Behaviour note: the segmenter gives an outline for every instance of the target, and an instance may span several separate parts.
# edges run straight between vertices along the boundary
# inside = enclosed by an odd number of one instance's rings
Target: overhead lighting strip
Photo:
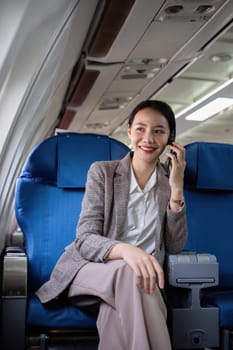
[[[233,98],[230,98],[218,97],[205,105],[199,109],[189,115],[185,118],[186,120],[197,121],[203,121],[220,112],[229,107],[233,105]]]
[[[196,107],[211,97],[218,93],[225,88],[233,83],[233,78],[232,78],[228,80],[215,89],[211,91],[211,92],[195,102],[188,107],[184,109],[180,112],[176,114],[176,119],[177,119],[182,116],[183,116]]]

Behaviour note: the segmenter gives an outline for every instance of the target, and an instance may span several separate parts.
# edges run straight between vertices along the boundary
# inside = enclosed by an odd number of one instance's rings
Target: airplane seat
[[[232,223],[233,201],[233,145],[205,142],[197,142],[186,146],[186,167],[184,179],[185,195],[187,210],[188,238],[185,251],[181,254],[168,257],[170,279],[173,283],[174,288],[181,287],[179,294],[179,302],[174,301],[175,307],[172,312],[176,320],[177,313],[182,312],[179,303],[186,300],[186,306],[187,314],[181,319],[177,317],[181,324],[173,329],[175,341],[179,338],[179,348],[203,348],[203,344],[211,348],[219,346],[218,335],[220,335],[220,349],[225,350],[232,349],[230,335],[233,329],[233,271],[231,262],[233,254],[233,238]],[[206,321],[204,329],[199,325]],[[190,316],[194,321],[190,323]],[[189,330],[185,329],[188,323]],[[200,295],[200,301],[196,301]],[[216,331],[216,321],[218,326]],[[192,280],[194,271],[194,280]]]
[[[40,341],[40,348],[45,348],[50,340],[46,340],[50,333],[50,339],[56,338],[60,331],[68,330],[77,337],[77,329],[82,330],[79,341],[76,345],[76,349],[84,349],[86,345],[82,342],[85,337],[89,337],[94,344],[94,349],[97,348],[98,337],[96,331],[96,315],[85,312],[70,304],[62,298],[43,306],[33,293],[48,279],[55,264],[65,247],[74,240],[77,222],[81,208],[81,204],[85,188],[86,177],[89,166],[95,161],[101,160],[122,159],[129,150],[124,144],[107,136],[94,134],[64,133],[49,138],[35,147],[27,159],[16,184],[15,197],[15,208],[17,220],[24,236],[24,248],[12,247],[7,247],[3,262],[2,311],[2,350],[25,350],[25,340],[28,330],[33,333],[41,330]],[[12,326],[14,326],[14,336],[12,332]]]

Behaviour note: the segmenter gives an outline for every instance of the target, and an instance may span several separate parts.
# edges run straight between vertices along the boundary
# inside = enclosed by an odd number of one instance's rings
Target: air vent
[[[196,12],[196,13],[204,15],[202,14],[208,14],[214,11],[215,7],[210,5],[201,5],[197,7]]]
[[[133,99],[133,96],[119,96],[115,97],[108,97],[104,99],[101,103],[99,107],[99,110],[116,110],[120,109],[125,108],[128,103]]]
[[[217,53],[209,57],[209,59],[210,61],[215,63],[216,61],[216,63],[221,62],[225,62],[229,61],[233,59],[233,55],[229,53],[223,52],[221,53]]]
[[[128,64],[124,66],[120,75],[121,79],[149,79],[153,78],[158,71],[165,65],[167,64],[168,60],[165,58],[146,58],[142,59],[134,59],[128,62]]]
[[[143,72],[136,74],[125,74],[121,75],[121,79],[129,80],[132,79],[132,80],[135,79],[147,79],[149,77],[148,74],[142,73]],[[152,77],[154,76],[153,74]]]
[[[182,5],[174,5],[176,6],[171,6],[166,8],[165,11],[167,14],[174,14],[181,13],[183,10],[184,9]]]
[[[159,14],[157,19],[162,22],[166,20],[173,21],[183,21],[188,22],[205,21],[209,19],[212,15],[219,7],[224,0],[212,0],[214,1],[206,0],[177,0],[175,4],[171,0],[169,6],[163,8]]]
[[[108,122],[104,122],[106,123],[89,123],[85,125],[85,128],[90,129],[95,129],[93,130],[100,129],[107,127],[109,125]]]

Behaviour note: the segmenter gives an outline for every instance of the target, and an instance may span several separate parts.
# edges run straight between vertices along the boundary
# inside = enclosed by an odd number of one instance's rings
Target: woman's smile
[[[139,146],[141,145],[138,146],[143,152],[151,154],[152,153],[157,149],[155,147],[147,146]]]

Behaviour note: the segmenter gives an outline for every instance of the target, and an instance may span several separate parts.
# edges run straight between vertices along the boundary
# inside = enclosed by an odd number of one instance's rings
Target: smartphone
[[[176,159],[177,157],[177,153],[175,151],[171,149],[170,152],[171,154],[175,155]]]
[[[169,170],[171,166],[171,162],[172,162],[170,158],[168,157],[166,161],[166,165],[168,168]],[[177,153],[175,151],[171,150],[170,149],[170,153],[176,156],[177,156]]]

